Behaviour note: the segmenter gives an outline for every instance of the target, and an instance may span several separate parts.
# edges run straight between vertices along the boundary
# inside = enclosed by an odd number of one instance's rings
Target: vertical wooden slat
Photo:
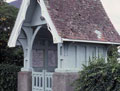
[[[52,75],[54,75],[50,72],[33,72],[32,75],[32,80],[33,84],[32,82],[33,86],[32,84],[33,88],[32,86],[32,91],[52,91]],[[44,84],[45,84],[45,85],[44,86]]]

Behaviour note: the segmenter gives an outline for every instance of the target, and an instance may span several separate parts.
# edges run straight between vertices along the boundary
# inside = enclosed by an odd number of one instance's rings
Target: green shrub
[[[75,81],[74,86],[75,84],[75,91],[120,91],[120,65],[117,60],[115,60],[114,56],[113,58],[109,58],[109,61],[108,62],[104,62],[106,61],[102,58],[97,58],[99,59],[94,58],[92,59],[94,60],[90,61],[88,66],[83,65],[85,66],[84,67],[82,71],[80,73],[79,79]]]
[[[17,73],[20,69],[20,67],[14,65],[4,64],[0,64],[0,91],[17,91]]]

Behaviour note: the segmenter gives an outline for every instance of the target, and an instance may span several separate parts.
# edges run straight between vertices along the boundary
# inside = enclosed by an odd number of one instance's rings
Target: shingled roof
[[[17,17],[16,22],[14,27],[10,38],[8,44],[9,47],[15,47],[17,40],[21,30],[22,26],[26,20],[26,17],[30,16],[30,14],[26,12],[33,10],[34,11],[33,5],[36,5],[38,1],[39,4],[41,9],[40,11],[42,16],[44,17],[49,28],[48,29],[50,30],[53,37],[53,42],[56,43],[61,43],[64,41],[70,41],[83,42],[92,43],[111,44],[115,44],[120,45],[120,37],[110,20],[105,11],[100,0],[27,0],[23,0],[19,13]],[[31,22],[27,22],[30,24],[31,24]]]
[[[69,39],[81,40],[94,41],[111,42],[119,42],[120,44],[120,37],[119,35],[112,24],[105,11],[100,0],[44,0],[51,18],[55,26],[58,33],[62,38]]]

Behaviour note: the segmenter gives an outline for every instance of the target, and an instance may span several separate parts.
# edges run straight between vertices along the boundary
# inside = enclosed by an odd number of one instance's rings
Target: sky
[[[120,35],[120,0],[101,0],[101,2],[102,2],[105,9],[108,15],[114,26],[119,33]]]
[[[4,0],[9,3],[17,0]]]
[[[114,26],[119,33],[120,35],[120,0],[101,0],[101,1],[103,5],[105,10],[106,10],[107,14],[112,22]],[[11,3],[9,2],[15,1],[17,0],[6,0],[6,2]]]

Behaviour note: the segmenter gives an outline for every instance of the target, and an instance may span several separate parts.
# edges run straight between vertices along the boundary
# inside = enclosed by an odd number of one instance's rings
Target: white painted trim
[[[21,30],[21,28],[25,19],[27,9],[30,3],[30,0],[23,0],[18,14],[14,27],[9,40],[8,42],[8,46],[11,47],[15,47],[16,46],[16,42]]]
[[[30,0],[23,0],[23,1],[20,8],[16,21],[12,32],[10,38],[8,42],[8,46],[11,47],[15,47],[16,46],[16,42],[19,35],[21,31],[21,28],[25,19],[26,14],[28,7],[30,4]],[[51,19],[47,9],[43,0],[40,0],[40,3],[38,4],[40,4],[42,16],[46,19],[48,26],[48,28],[51,33],[52,34],[54,43],[62,43],[62,38],[59,36],[57,31]],[[50,26],[51,29],[49,29]]]
[[[63,42],[64,41],[77,42],[89,43],[102,44],[109,44],[116,45],[120,45],[120,43],[112,42],[108,42],[96,41],[83,40],[78,40],[70,39],[62,38]]]
[[[38,26],[33,35],[31,41],[31,48],[33,46],[34,40],[38,32],[41,28],[43,26]]]
[[[40,5],[41,9],[41,13],[43,17],[44,17],[47,22],[48,28],[51,33],[53,37],[53,42],[56,43],[62,43],[62,39],[59,35],[55,27],[49,14],[45,4],[44,1],[45,0],[40,0],[40,3],[39,0],[38,1],[38,2]],[[50,26],[51,29],[49,29]]]

